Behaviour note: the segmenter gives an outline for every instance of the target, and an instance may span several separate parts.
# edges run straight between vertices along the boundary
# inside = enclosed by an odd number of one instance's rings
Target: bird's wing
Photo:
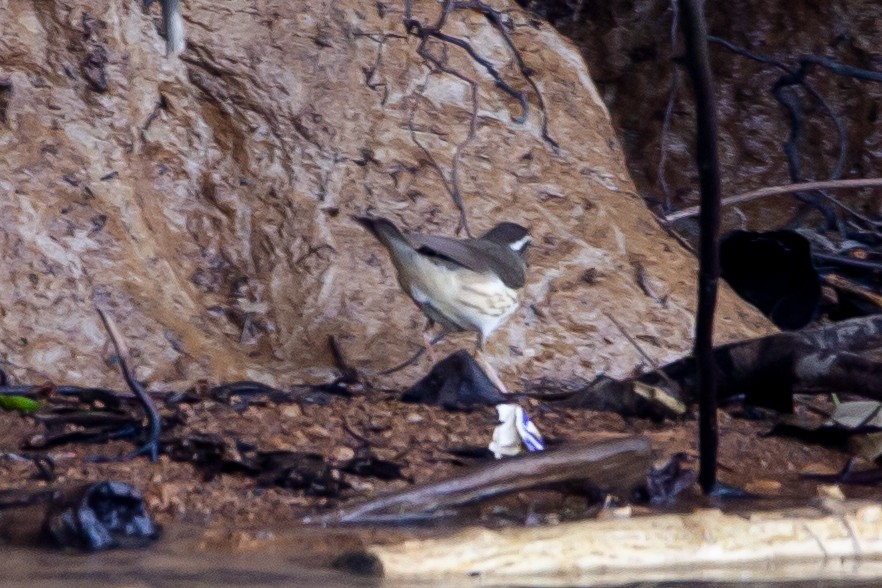
[[[474,239],[460,240],[439,236],[415,234],[409,234],[410,241],[415,245],[420,252],[443,257],[459,265],[480,273],[492,272],[499,276],[506,286],[517,289],[525,285],[526,269],[522,260],[514,251],[502,245],[482,240],[479,245]]]

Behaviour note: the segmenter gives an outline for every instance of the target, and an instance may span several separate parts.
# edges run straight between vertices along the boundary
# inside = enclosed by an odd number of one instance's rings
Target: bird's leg
[[[488,377],[501,393],[508,394],[509,392],[496,371],[483,355],[483,352],[481,355],[482,365]]]
[[[478,340],[478,355],[481,366],[484,370],[492,384],[503,394],[508,394],[509,392],[496,371],[489,362],[484,354],[484,337],[479,333]]]
[[[434,338],[432,337],[431,330],[434,326],[435,322],[431,319],[428,319],[426,326],[423,332],[424,347],[431,364],[435,365],[437,358],[433,348]]]

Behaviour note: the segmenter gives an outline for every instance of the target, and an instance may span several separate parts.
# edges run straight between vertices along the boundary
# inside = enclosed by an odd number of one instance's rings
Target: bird
[[[353,218],[371,233],[387,250],[397,273],[399,285],[428,318],[428,329],[436,322],[442,326],[442,336],[448,332],[473,331],[477,333],[477,350],[483,355],[487,338],[517,310],[526,279],[526,251],[531,239],[528,229],[513,222],[501,222],[478,238],[458,239],[443,236],[401,232],[396,225],[386,218],[361,216]],[[485,362],[492,381],[505,393],[505,388],[492,366]]]

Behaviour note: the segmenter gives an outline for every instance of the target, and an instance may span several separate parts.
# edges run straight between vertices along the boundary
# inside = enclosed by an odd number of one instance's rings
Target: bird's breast
[[[398,266],[399,280],[402,287],[419,306],[432,318],[449,326],[464,330],[474,330],[488,335],[516,310],[519,300],[519,291],[506,286],[499,277],[491,273],[479,273],[465,268],[452,266],[418,254],[409,263]]]

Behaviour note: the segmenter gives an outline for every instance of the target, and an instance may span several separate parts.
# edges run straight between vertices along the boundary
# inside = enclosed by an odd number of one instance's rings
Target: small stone
[[[767,495],[772,494],[774,495],[779,493],[782,487],[781,482],[775,480],[765,479],[758,480],[755,480],[747,483],[744,488],[746,492],[754,494]]]
[[[409,413],[406,418],[407,423],[418,423],[424,421],[424,417],[421,415],[417,413]]]
[[[429,442],[434,444],[439,445],[445,441],[445,436],[436,430],[430,430],[426,436],[426,438]]]
[[[291,436],[291,444],[296,447],[301,447],[307,445],[310,441],[306,435],[302,431],[298,430],[293,432]]]
[[[330,433],[323,427],[319,425],[314,425],[305,429],[306,434],[311,437],[328,438],[330,437]]]
[[[340,463],[348,461],[355,457],[355,451],[351,448],[344,446],[338,446],[331,451],[330,458],[333,461]]]
[[[834,475],[840,472],[839,470],[827,463],[817,462],[806,465],[800,471],[801,474],[817,474]]]
[[[361,494],[369,495],[375,492],[375,485],[371,482],[355,478],[351,480],[350,479],[349,483],[353,490]]]
[[[841,488],[838,484],[833,484],[829,485],[819,485],[817,488],[818,497],[840,501],[844,501],[846,498]]]
[[[266,446],[272,450],[279,451],[296,451],[297,447],[291,444],[291,439],[289,435],[273,435],[265,440]]]
[[[303,414],[302,410],[299,405],[295,404],[291,404],[284,407],[281,412],[284,417],[291,418],[300,418]]]
[[[597,515],[597,520],[624,519],[631,518],[633,513],[632,509],[630,505],[624,505],[626,506],[604,508],[599,511]]]

